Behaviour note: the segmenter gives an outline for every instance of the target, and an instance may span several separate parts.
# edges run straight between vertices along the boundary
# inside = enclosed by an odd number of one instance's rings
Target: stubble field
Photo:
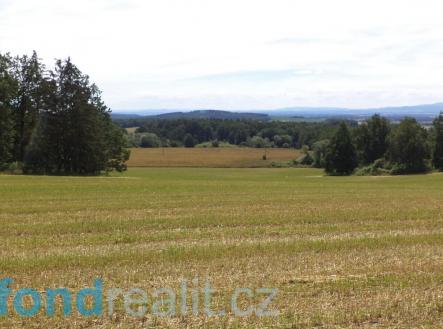
[[[217,291],[211,306],[214,310],[226,309],[227,315],[219,317],[207,317],[201,307],[198,315],[187,314],[164,318],[148,315],[140,319],[130,318],[118,304],[117,315],[85,318],[74,311],[70,317],[62,318],[59,308],[53,318],[45,316],[44,309],[33,318],[23,319],[10,310],[8,317],[0,317],[0,327],[53,328],[201,328],[307,328],[316,327],[359,328],[386,327],[409,328],[435,328],[443,326],[443,174],[402,177],[324,177],[321,170],[309,169],[131,168],[126,174],[107,177],[72,177],[0,176],[0,237],[3,247],[0,251],[1,278],[10,277],[16,281],[11,286],[15,291],[28,286],[43,292],[46,288],[66,287],[74,292],[92,285],[95,278],[103,279],[105,288],[140,288],[149,292],[156,288],[167,287],[179,292],[180,279],[199,278],[200,288],[207,279]],[[278,288],[278,293],[269,308],[279,310],[278,317],[235,317],[230,311],[230,296],[237,287],[258,288]],[[244,297],[240,303],[244,308],[261,300]]]
[[[135,148],[131,149],[131,156],[127,166],[134,167],[182,167],[239,168],[246,168],[269,167],[274,162],[295,160],[301,154],[299,150],[292,149],[272,148],[267,149],[259,148],[246,148],[235,147],[231,148]],[[263,155],[267,158],[263,161]]]

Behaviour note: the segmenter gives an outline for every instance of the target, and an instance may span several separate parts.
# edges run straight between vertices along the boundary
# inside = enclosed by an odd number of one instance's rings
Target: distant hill
[[[142,116],[137,114],[133,114],[117,113],[111,113],[111,117],[113,120],[124,119],[132,119],[141,118]]]
[[[299,121],[307,121],[333,118],[355,120],[363,120],[369,117],[375,113],[379,113],[391,120],[396,121],[403,119],[407,115],[415,118],[421,122],[431,122],[443,109],[443,103],[436,103],[434,104],[429,104],[410,106],[386,107],[378,108],[356,109],[332,107],[293,107],[270,110],[251,110],[247,112],[218,110],[193,110],[189,111],[171,110],[139,110],[132,112],[127,111],[123,112],[114,112],[111,117],[116,120],[121,119],[131,120],[144,119],[176,119],[180,118],[215,119],[247,119],[267,121],[268,120],[279,120],[296,119]]]
[[[269,114],[261,113],[235,112],[214,110],[195,110],[197,111],[185,112],[177,112],[167,113],[151,116],[152,118],[165,119],[177,119],[181,118],[196,119],[229,119],[227,120],[238,119],[263,120],[265,121],[270,120]]]
[[[339,108],[317,107],[297,107],[285,108],[268,111],[267,113],[275,119],[279,117],[305,118],[309,119],[314,118],[341,118],[357,120],[367,118],[375,113],[380,114],[392,120],[400,120],[407,116],[413,117],[420,121],[430,121],[438,115],[443,109],[443,103],[437,103],[433,104],[429,104],[410,106],[388,107],[360,109]]]

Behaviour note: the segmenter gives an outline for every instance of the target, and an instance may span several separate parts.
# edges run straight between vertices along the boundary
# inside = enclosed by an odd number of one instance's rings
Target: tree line
[[[199,144],[205,143],[215,146],[222,142],[238,146],[262,148],[268,147],[287,148],[300,148],[304,145],[312,146],[313,143],[319,140],[330,138],[341,122],[337,120],[328,120],[324,122],[317,122],[313,123],[288,121],[266,121],[246,119],[190,119],[186,118],[174,119],[152,119],[143,118],[139,119],[118,119],[114,121],[122,127],[139,127],[136,131],[128,137],[133,147],[193,147]],[[356,127],[358,123],[349,121],[348,124],[352,127]]]
[[[239,146],[265,148],[271,147],[294,148],[303,148],[305,155],[297,163],[325,169],[329,175],[348,175],[354,173],[361,175],[374,175],[386,173],[397,174],[419,173],[434,169],[443,170],[443,113],[434,120],[433,126],[427,129],[422,126],[413,118],[404,118],[400,123],[394,123],[377,114],[365,121],[361,122],[332,119],[322,122],[267,121],[253,120],[187,119],[154,119],[144,118],[138,119],[116,120],[123,127],[138,125],[140,126],[130,138],[132,145],[138,147],[161,147],[178,146],[193,147],[199,144],[211,147],[218,147],[220,143],[227,143]]]
[[[47,174],[71,174],[94,175],[106,171],[116,170],[121,171],[126,169],[125,162],[129,156],[124,131],[112,122],[110,112],[101,99],[101,93],[97,86],[89,81],[89,77],[80,71],[69,58],[65,60],[56,60],[54,69],[48,70],[35,53],[30,56],[22,56],[0,55],[0,171],[13,167],[20,167],[24,173]]]
[[[375,115],[354,129],[350,129],[347,124],[343,122],[329,141],[324,144],[320,151],[314,148],[312,163],[325,168],[326,172],[333,175],[348,175],[352,173],[373,175],[385,173],[400,174],[422,173],[434,169],[443,171],[443,114],[440,114],[433,122],[433,126],[428,130],[423,127],[413,118],[404,118],[398,125],[393,125],[385,118]]]

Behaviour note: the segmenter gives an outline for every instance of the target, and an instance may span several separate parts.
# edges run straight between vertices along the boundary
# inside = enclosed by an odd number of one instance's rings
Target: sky
[[[169,109],[219,109],[236,110],[269,109],[298,106],[363,108],[443,102],[443,1],[438,0],[121,0],[0,0],[0,53],[30,54],[34,49],[50,68],[56,58],[71,57],[74,63],[102,89],[104,102],[114,110]]]

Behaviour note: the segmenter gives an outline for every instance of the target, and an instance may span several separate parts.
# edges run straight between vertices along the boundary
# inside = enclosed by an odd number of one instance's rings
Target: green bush
[[[402,164],[397,163],[393,164],[389,172],[393,175],[403,175],[412,174],[425,173],[430,171],[430,167],[428,165],[424,164],[420,167],[411,167],[406,164]]]
[[[142,137],[141,136],[140,147],[145,148],[157,148],[161,146],[161,142],[157,135],[152,133],[144,133]]]
[[[264,138],[259,136],[255,136],[247,140],[247,146],[257,148],[262,148],[271,147],[271,144],[268,138]]]
[[[369,165],[362,167],[358,168],[355,172],[356,177],[357,176],[371,176],[388,175],[390,174],[390,170],[385,168],[385,160],[383,159],[378,159],[373,163]]]
[[[188,148],[193,148],[197,143],[197,142],[194,137],[190,134],[186,134],[183,141],[184,146]]]
[[[7,173],[12,174],[19,174],[23,172],[23,163],[21,162],[17,162],[17,161],[9,164],[8,168],[6,170]]]
[[[317,168],[324,168],[325,166],[325,159],[327,148],[329,144],[329,140],[321,140],[315,143],[314,143],[312,147],[313,151],[313,157],[314,161],[313,166]]]
[[[306,152],[308,153],[304,154],[297,158],[295,162],[300,165],[308,166],[312,166],[314,164],[314,160],[310,153],[311,152]]]

